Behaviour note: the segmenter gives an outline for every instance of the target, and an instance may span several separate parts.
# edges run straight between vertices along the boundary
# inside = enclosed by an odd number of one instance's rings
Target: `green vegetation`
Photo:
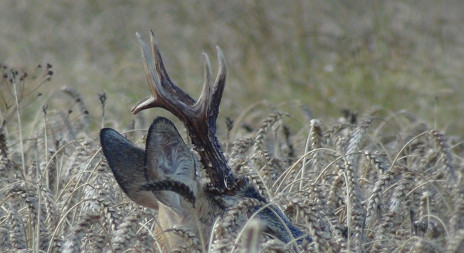
[[[346,108],[362,113],[378,105],[389,111],[405,109],[421,118],[438,123],[437,127],[458,135],[463,126],[462,114],[464,90],[461,83],[464,68],[462,47],[464,43],[462,1],[451,1],[446,4],[433,1],[355,1],[348,3],[340,1],[231,1],[226,3],[213,1],[189,1],[139,1],[132,3],[125,1],[81,1],[74,3],[59,1],[5,1],[1,3],[0,59],[6,64],[18,68],[32,69],[38,63],[52,63],[56,72],[55,81],[47,86],[48,92],[57,92],[61,86],[70,86],[83,95],[95,119],[91,124],[94,129],[99,127],[99,102],[96,94],[104,92],[108,95],[107,116],[109,120],[117,118],[123,129],[134,119],[128,112],[132,104],[146,93],[139,50],[135,37],[136,30],[146,35],[148,30],[153,29],[157,35],[173,80],[192,94],[198,95],[202,80],[201,51],[214,55],[214,46],[219,45],[225,53],[229,70],[225,101],[222,107],[222,114],[234,118],[246,105],[266,99],[274,103],[299,100],[309,107],[318,118],[339,117],[341,109]],[[65,103],[58,93],[45,100],[50,109],[61,108]]]

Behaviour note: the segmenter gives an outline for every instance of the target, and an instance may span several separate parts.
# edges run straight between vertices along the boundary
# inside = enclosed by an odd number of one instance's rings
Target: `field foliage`
[[[244,201],[215,224],[209,249],[202,249],[198,237],[185,233],[185,251],[236,252],[327,252],[462,252],[464,248],[464,177],[463,115],[464,22],[462,1],[451,1],[447,4],[434,1],[251,1],[146,1],[3,1],[0,5],[0,72],[0,251],[75,252],[127,251],[156,252],[160,249],[153,233],[157,213],[133,204],[120,190],[101,152],[98,136],[100,127],[114,127],[135,143],[143,147],[147,128],[156,115],[168,115],[159,108],[131,116],[129,108],[148,93],[135,32],[155,31],[169,72],[173,80],[194,97],[199,96],[202,79],[201,50],[214,56],[214,45],[220,45],[227,59],[228,77],[218,122],[218,137],[231,167],[236,173],[247,176],[270,202],[281,208],[293,222],[313,238],[313,242],[286,245],[265,235],[257,223],[236,226],[238,214],[257,204]],[[181,228],[165,233],[183,233]]]

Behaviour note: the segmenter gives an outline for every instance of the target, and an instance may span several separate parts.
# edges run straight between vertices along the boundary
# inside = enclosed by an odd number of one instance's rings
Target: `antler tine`
[[[152,58],[153,62],[155,63],[156,73],[158,74],[162,87],[166,88],[166,87],[170,86],[174,85],[173,84],[169,77],[165,68],[164,63],[159,50],[158,41],[156,38],[156,36],[152,30],[150,30],[150,42],[152,46],[151,50]]]
[[[194,101],[191,97],[171,82],[164,66],[161,56],[159,52],[157,43],[153,31],[151,34],[151,41],[153,45],[151,55],[147,45],[139,33],[136,33],[141,49],[147,82],[151,92],[151,96],[143,99],[136,103],[136,104],[131,111],[135,114],[142,110],[154,107],[161,107],[166,109],[178,117],[181,117],[183,113],[187,113],[192,110],[190,106]],[[152,57],[152,61],[148,60]]]
[[[215,82],[213,83],[211,79],[211,68],[209,58],[207,54],[203,53],[205,63],[204,72],[204,85],[199,99],[194,107],[202,121],[208,124],[209,131],[214,134],[216,130],[216,122],[219,110],[219,107],[224,89],[225,85],[226,72],[225,61],[224,56],[220,48],[216,46],[217,52],[219,65],[217,77]]]
[[[155,87],[157,82],[159,82],[157,75],[155,73],[153,62],[147,60],[149,54],[148,50],[148,46],[146,44],[143,40],[140,34],[137,31],[136,35],[141,49],[143,61],[144,61],[144,66],[146,78],[150,88],[152,95],[139,101],[138,101],[131,111],[135,114],[142,110],[147,109],[152,107],[156,107],[157,103],[157,98],[158,96]]]
[[[225,62],[225,58],[222,51],[219,46],[216,46],[218,62],[219,62],[218,73],[214,85],[211,104],[212,105],[210,115],[208,121],[208,123],[212,129],[209,129],[215,133],[216,128],[215,124],[219,111],[219,107],[222,97],[225,85],[226,77],[227,72]]]
[[[167,110],[181,120],[186,128],[189,135],[196,150],[200,156],[200,160],[211,180],[212,185],[219,189],[223,189],[235,183],[236,179],[228,165],[215,135],[216,129],[216,121],[218,116],[219,108],[225,84],[226,70],[224,55],[219,47],[217,47],[217,54],[219,65],[216,81],[212,82],[210,61],[206,53],[203,54],[204,62],[204,83],[201,94],[197,102],[177,86],[170,80],[163,63],[153,31],[151,31],[151,38],[152,48],[151,52],[142,37],[137,32],[137,37],[141,48],[146,77],[151,93],[150,97],[140,100],[132,110],[134,114],[142,110],[154,107],[161,107]]]
[[[217,45],[217,55],[219,64],[217,77],[214,83],[211,79],[211,68],[209,58],[207,54],[203,52],[204,62],[204,83],[200,97],[193,107],[196,114],[196,127],[206,130],[206,136],[208,141],[201,140],[200,142],[206,144],[204,151],[199,152],[203,163],[208,165],[205,168],[207,173],[212,181],[213,185],[222,189],[225,187],[231,186],[235,183],[236,179],[228,166],[226,161],[221,151],[215,135],[216,129],[216,121],[218,116],[220,104],[225,85],[226,71],[225,59],[221,49]],[[192,142],[196,142],[196,138],[192,138]],[[190,126],[185,126],[189,129]]]
[[[181,100],[184,104],[191,105],[195,103],[195,100],[177,86],[171,81],[167,72],[164,65],[163,60],[160,53],[157,40],[153,30],[150,30],[150,40],[152,45],[152,54],[153,60],[155,64],[156,71],[159,77],[161,84],[161,86],[169,92],[171,96],[175,97],[175,100]]]
[[[207,114],[208,108],[211,102],[211,90],[212,86],[211,75],[211,70],[210,61],[208,55],[205,53],[203,53],[204,67],[204,82],[203,86],[202,91],[198,100],[193,107],[194,107],[198,115],[197,116],[204,122],[205,122]]]

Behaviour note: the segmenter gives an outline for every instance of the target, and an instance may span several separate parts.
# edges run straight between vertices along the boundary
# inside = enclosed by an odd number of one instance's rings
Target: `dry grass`
[[[302,117],[305,111],[296,109],[290,114],[277,111],[275,106],[267,105],[262,108],[255,108],[241,115],[240,119],[230,123],[231,137],[242,136],[239,140],[229,144],[231,152],[227,154],[232,168],[236,173],[249,177],[263,195],[280,208],[304,231],[314,239],[310,245],[303,240],[285,245],[262,235],[259,224],[251,223],[242,228],[238,219],[243,210],[251,210],[262,204],[245,199],[242,203],[231,209],[215,225],[209,248],[211,252],[245,251],[282,252],[290,250],[298,251],[415,252],[442,252],[447,250],[457,252],[463,249],[464,213],[463,147],[461,139],[448,137],[403,111],[381,118],[377,117],[378,112],[366,115],[359,119],[350,113],[328,125],[317,119],[308,120],[305,128],[295,129],[288,125],[290,117]],[[59,128],[54,122],[60,113],[50,114],[44,109],[30,137],[21,140],[17,134],[9,134],[4,130],[16,125],[13,118],[5,123],[0,136],[2,151],[0,167],[1,194],[0,230],[4,235],[0,244],[2,251],[26,249],[47,252],[97,252],[109,250],[117,252],[132,251],[155,252],[160,249],[153,230],[156,213],[134,205],[121,193],[100,151],[99,143],[89,136],[85,127],[69,129],[67,122],[62,120]],[[200,240],[178,227],[161,233],[175,233],[184,236],[187,244],[184,251],[201,250]],[[136,131],[129,134],[135,142],[143,139],[144,131]],[[82,112],[76,122],[82,121],[84,126],[88,115]],[[256,123],[256,117],[267,115],[260,123]],[[20,152],[24,154],[25,164],[21,164]],[[10,85],[13,80],[3,80],[3,85]],[[79,100],[79,95],[74,93],[73,99]]]
[[[341,2],[294,1],[286,7],[277,2],[243,1],[220,5],[207,1],[186,1],[170,4],[162,2],[151,10],[152,1],[129,5],[123,1],[79,1],[70,6],[64,3],[7,1],[0,3],[3,24],[15,24],[0,31],[1,58],[18,68],[1,65],[0,186],[0,251],[69,252],[133,251],[156,252],[161,248],[154,230],[157,213],[136,205],[123,195],[101,153],[96,135],[102,125],[126,130],[126,134],[134,143],[143,144],[146,127],[154,117],[153,111],[134,118],[129,115],[127,108],[146,93],[138,49],[132,34],[152,28],[157,31],[162,49],[174,79],[189,91],[197,90],[200,80],[199,51],[217,43],[224,49],[230,73],[219,124],[219,136],[232,169],[237,173],[247,176],[260,192],[288,215],[291,221],[314,239],[310,245],[302,237],[287,245],[264,235],[259,224],[251,222],[244,227],[238,226],[238,213],[262,204],[245,200],[215,224],[208,251],[215,252],[353,251],[358,252],[462,252],[464,248],[464,139],[456,134],[462,129],[462,55],[462,16],[455,13],[463,3],[455,0],[454,8],[428,2],[430,9],[413,2],[405,2],[345,5]],[[200,240],[178,227],[160,233],[176,233],[186,239],[184,251],[201,250]],[[52,61],[54,66],[45,64],[35,69],[35,62]],[[340,118],[337,111],[346,106],[351,108]],[[21,32],[29,34],[30,41],[21,39]],[[64,93],[57,88],[65,85]]]

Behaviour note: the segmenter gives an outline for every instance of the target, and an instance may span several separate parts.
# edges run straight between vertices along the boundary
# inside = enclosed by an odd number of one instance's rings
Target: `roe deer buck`
[[[206,249],[215,221],[226,213],[228,209],[247,199],[261,203],[255,209],[243,214],[245,219],[257,211],[253,217],[261,223],[264,232],[286,243],[311,239],[292,224],[278,208],[267,204],[266,199],[261,196],[252,184],[243,177],[237,177],[228,166],[215,135],[217,118],[221,99],[225,84],[226,70],[224,57],[219,47],[217,47],[219,69],[215,82],[211,77],[210,63],[207,55],[203,53],[205,64],[203,90],[197,102],[171,81],[165,69],[153,32],[151,32],[151,42],[153,46],[151,52],[141,36],[137,34],[143,56],[146,77],[152,96],[139,101],[132,110],[134,114],[151,107],[160,107],[166,109],[182,121],[200,158],[201,165],[197,163],[194,155],[186,145],[172,122],[165,118],[159,117],[155,119],[148,131],[145,150],[138,148],[113,129],[102,129],[100,135],[103,152],[119,185],[131,200],[143,206],[158,210],[157,232],[175,229],[180,229],[200,239],[202,250]],[[157,238],[163,245],[164,250],[180,249],[187,242],[175,233],[163,233]],[[203,180],[200,171],[201,167],[205,170],[208,180]]]

